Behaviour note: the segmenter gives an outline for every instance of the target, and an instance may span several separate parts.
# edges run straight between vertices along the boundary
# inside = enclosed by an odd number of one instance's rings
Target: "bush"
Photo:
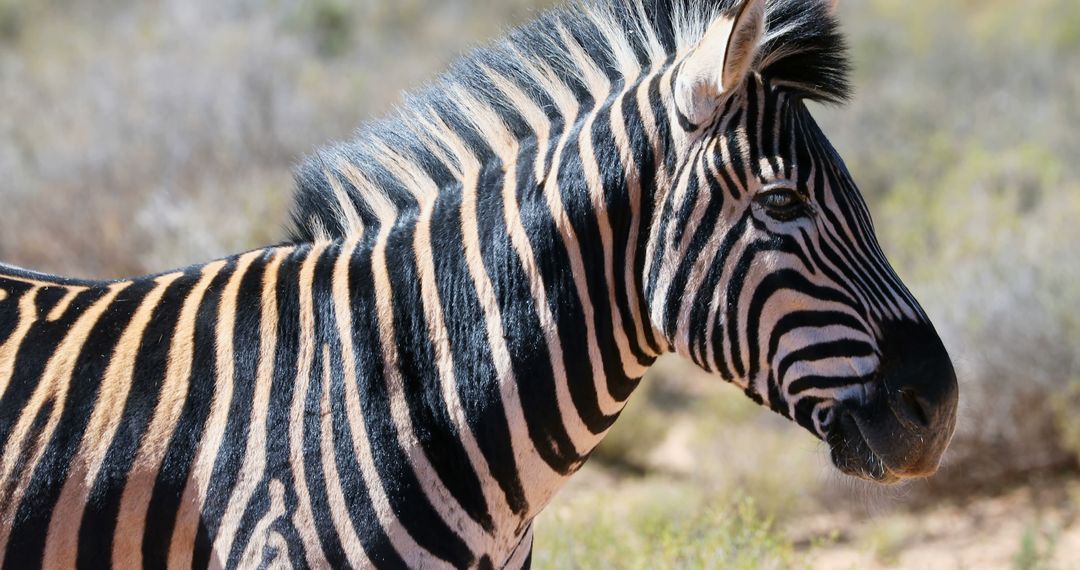
[[[26,5],[14,0],[0,0],[0,45],[16,41],[20,36],[24,24]]]
[[[353,3],[340,0],[319,0],[302,4],[303,11],[299,18],[302,28],[311,38],[319,53],[324,57],[336,57],[344,54],[352,42],[354,26]]]
[[[683,569],[725,569],[744,570],[794,568],[808,568],[805,552],[797,554],[791,541],[778,531],[769,517],[761,512],[751,498],[720,505],[703,505],[684,495],[673,493],[670,484],[638,491],[643,495],[628,496],[627,490],[598,497],[588,504],[575,504],[573,509],[564,508],[541,518],[536,532],[534,557],[538,568]],[[618,509],[612,507],[627,504],[631,506]]]

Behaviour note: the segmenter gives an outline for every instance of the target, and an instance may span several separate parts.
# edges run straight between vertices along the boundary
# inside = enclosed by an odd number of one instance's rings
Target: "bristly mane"
[[[481,48],[458,60],[446,74],[424,89],[406,96],[403,105],[388,117],[362,125],[351,141],[322,149],[304,161],[298,170],[291,241],[302,242],[346,237],[380,224],[380,209],[403,215],[417,211],[417,180],[403,180],[401,168],[387,168],[387,149],[392,149],[393,161],[417,172],[428,186],[455,183],[449,171],[461,169],[447,149],[425,133],[438,122],[462,133],[484,136],[459,94],[463,93],[495,110],[513,109],[513,104],[493,83],[487,71],[494,71],[516,83],[520,90],[539,103],[552,121],[564,121],[536,75],[541,67],[558,79],[586,106],[591,106],[602,93],[590,93],[586,74],[575,62],[572,50],[587,52],[612,85],[624,84],[642,69],[658,69],[696,45],[711,22],[741,5],[741,0],[584,0],[547,12],[490,46]],[[769,80],[806,99],[835,104],[847,101],[850,92],[845,42],[826,0],[767,0],[766,25],[754,69]],[[534,135],[527,125],[508,122],[502,126],[519,141]]]

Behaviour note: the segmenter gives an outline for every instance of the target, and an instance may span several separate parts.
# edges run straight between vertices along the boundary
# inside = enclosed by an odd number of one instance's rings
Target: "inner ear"
[[[729,92],[740,86],[747,76],[757,55],[758,48],[765,24],[765,0],[745,0],[736,18],[727,42],[722,69],[721,93]]]
[[[704,124],[710,119],[726,96],[737,89],[746,78],[756,57],[765,24],[765,0],[745,0],[735,14],[718,18],[710,25],[702,39],[682,63],[676,83],[676,104],[689,121],[696,125]]]

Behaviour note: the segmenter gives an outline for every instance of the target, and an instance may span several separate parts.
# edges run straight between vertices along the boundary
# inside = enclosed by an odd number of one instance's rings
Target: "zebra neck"
[[[523,104],[523,116],[529,125],[524,138],[507,139],[502,146],[510,150],[484,156],[484,170],[506,172],[507,184],[475,184],[478,201],[496,206],[482,211],[486,215],[498,211],[499,199],[489,195],[501,188],[509,226],[520,220],[528,238],[545,246],[531,253],[573,273],[576,296],[589,318],[604,319],[613,332],[609,356],[620,359],[625,373],[640,376],[656,357],[671,348],[649,317],[643,284],[651,253],[650,235],[660,202],[674,179],[677,149],[688,141],[669,110],[673,108],[671,91],[674,55],[665,61],[616,79],[592,77],[587,89],[557,96],[561,88],[547,85],[555,110],[540,118]]]
[[[334,273],[337,281],[347,283],[350,330],[364,350],[381,356],[387,394],[400,389],[401,401],[388,409],[409,411],[410,433],[430,436],[415,438],[438,473],[437,458],[452,455],[456,465],[473,465],[478,480],[492,478],[516,517],[538,512],[569,475],[576,471],[612,424],[658,351],[639,291],[653,183],[642,178],[653,166],[652,141],[640,124],[630,124],[628,106],[637,102],[636,87],[612,96],[564,130],[518,146],[516,155],[490,155],[469,165],[456,184],[446,184],[434,192],[417,192],[416,210],[384,208],[379,222],[357,238],[324,246],[349,262]],[[594,137],[619,139],[606,153],[590,150]],[[619,162],[619,156],[632,156],[634,161]]]

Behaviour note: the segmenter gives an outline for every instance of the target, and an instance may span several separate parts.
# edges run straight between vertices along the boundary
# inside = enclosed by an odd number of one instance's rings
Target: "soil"
[[[917,512],[899,512],[881,515],[838,513],[808,519],[790,527],[806,529],[797,539],[807,551],[813,567],[831,569],[910,569],[914,570],[959,569],[1061,569],[1080,568],[1080,518],[1077,507],[1080,496],[1080,480],[1059,479],[1030,482],[992,496],[970,497],[960,502],[944,502],[926,507]]]

